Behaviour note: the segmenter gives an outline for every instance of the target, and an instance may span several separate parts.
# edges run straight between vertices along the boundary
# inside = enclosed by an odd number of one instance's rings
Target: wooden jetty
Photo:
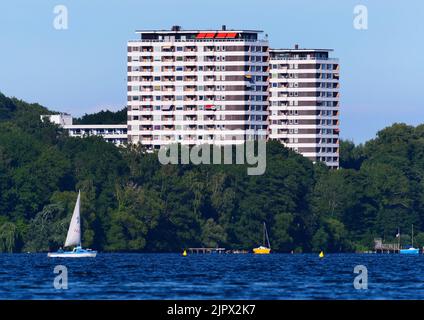
[[[225,253],[226,249],[224,248],[189,248],[187,249],[190,254],[196,253],[194,254],[204,254],[219,253],[217,254]]]
[[[374,239],[374,249],[376,253],[399,253],[400,251],[400,247],[399,243],[385,243],[381,240],[383,239]]]

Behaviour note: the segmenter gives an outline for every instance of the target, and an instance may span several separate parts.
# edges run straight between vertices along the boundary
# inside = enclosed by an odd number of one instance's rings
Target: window
[[[183,51],[183,47],[176,47],[176,51]]]

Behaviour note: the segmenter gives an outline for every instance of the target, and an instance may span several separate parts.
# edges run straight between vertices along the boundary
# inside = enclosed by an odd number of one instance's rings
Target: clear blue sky
[[[297,43],[304,47],[334,48],[334,53],[341,61],[341,135],[358,143],[372,138],[378,130],[394,122],[404,122],[415,125],[424,122],[423,84],[424,68],[424,1],[358,0],[254,0],[215,0],[211,1],[191,0],[162,0],[146,1],[124,0],[38,0],[2,0],[0,4],[0,91],[9,96],[15,96],[31,102],[38,102],[54,110],[69,112],[76,116],[106,108],[117,110],[126,105],[126,40],[137,38],[133,30],[163,28],[177,24],[187,28],[218,28],[224,23],[229,28],[261,29],[268,33],[271,47],[290,47]],[[64,31],[53,29],[54,5],[65,4],[69,11],[69,29]],[[359,4],[367,5],[369,14],[368,29],[360,31],[353,28],[353,7]]]

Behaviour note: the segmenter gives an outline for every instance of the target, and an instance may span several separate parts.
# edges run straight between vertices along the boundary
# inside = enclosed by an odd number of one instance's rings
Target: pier
[[[399,243],[383,243],[382,239],[374,239],[374,249],[376,253],[399,253],[400,251],[400,247]]]
[[[196,254],[201,254],[199,253],[206,254],[217,253],[219,254],[224,253],[226,249],[224,248],[187,248],[188,252],[191,254],[195,253]]]

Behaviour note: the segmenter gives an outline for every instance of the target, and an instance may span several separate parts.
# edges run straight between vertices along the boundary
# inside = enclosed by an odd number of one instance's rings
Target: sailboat
[[[97,252],[90,249],[83,249],[81,245],[81,235],[80,212],[80,191],[79,191],[75,206],[73,213],[65,242],[64,247],[68,247],[75,246],[72,251],[65,251],[60,249],[56,252],[48,253],[48,257],[55,258],[75,258],[96,257]]]
[[[269,240],[266,225],[264,221],[263,226],[263,245],[253,249],[253,253],[256,254],[269,254],[271,251],[270,243]],[[265,242],[266,240],[267,244],[266,246]]]
[[[419,254],[419,250],[418,248],[414,248],[414,237],[413,224],[412,226],[411,239],[411,243],[412,243],[410,247],[406,249],[400,249],[399,252],[401,254]],[[399,237],[400,239],[400,234]]]

